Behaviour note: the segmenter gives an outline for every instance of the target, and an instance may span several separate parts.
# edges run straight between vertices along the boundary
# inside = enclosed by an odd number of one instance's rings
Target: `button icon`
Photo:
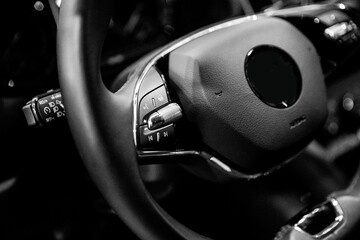
[[[169,137],[168,131],[164,131],[163,134],[164,139],[165,138]]]
[[[149,107],[147,103],[144,103],[143,108],[145,110],[149,110]]]
[[[157,98],[159,102],[163,102],[165,99],[163,95],[161,94],[159,94]]]
[[[52,101],[54,99],[61,98],[61,94],[60,93],[56,93],[52,95],[51,96]]]
[[[48,102],[46,99],[41,99],[37,102],[41,105],[42,105]]]
[[[163,86],[156,89],[154,90],[145,95],[140,102],[139,109],[139,118],[138,120],[140,124],[142,124],[147,121],[143,118],[152,111],[162,106],[163,106],[169,101],[168,98],[166,90],[164,86]]]
[[[57,111],[57,116],[58,118],[64,116],[65,114],[64,113],[59,111],[58,113]]]
[[[173,149],[175,146],[175,138],[174,125],[170,125],[162,128],[156,131],[149,130],[146,126],[141,126],[139,130],[140,130],[140,145],[143,149],[162,150],[169,149]]]
[[[56,106],[55,105],[55,103],[53,102],[49,102],[49,106],[52,107]]]
[[[52,110],[48,107],[45,107],[43,110],[46,115],[48,115],[51,111]]]
[[[54,106],[56,107],[53,107],[53,112],[55,113],[59,111],[59,107],[58,106]]]
[[[160,133],[158,131],[156,135],[157,135],[157,142],[160,142]]]
[[[45,120],[46,122],[50,122],[55,119],[54,118],[54,117],[48,117],[50,118],[46,118]]]

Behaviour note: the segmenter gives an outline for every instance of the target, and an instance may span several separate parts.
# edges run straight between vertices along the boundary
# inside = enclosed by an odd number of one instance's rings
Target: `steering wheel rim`
[[[64,1],[61,7],[58,32],[58,54],[60,85],[64,96],[64,103],[67,110],[67,116],[70,128],[81,156],[90,174],[100,190],[114,210],[129,227],[142,239],[209,239],[186,227],[170,216],[160,207],[147,190],[142,180],[138,166],[137,153],[134,143],[133,134],[134,111],[133,106],[133,98],[136,81],[131,81],[131,77],[115,94],[107,89],[102,81],[100,73],[100,62],[101,50],[113,6],[113,1],[77,0],[75,1]],[[144,70],[142,64],[138,69],[134,69],[134,76],[138,76]],[[128,126],[120,128],[110,128],[107,126]]]
[[[112,1],[81,1],[65,1],[61,7],[59,22],[58,37],[59,74],[61,81],[61,88],[64,93],[64,102],[69,116],[68,120],[81,156],[86,159],[86,166],[102,193],[116,212],[141,239],[207,239],[185,227],[166,214],[158,205],[150,195],[142,182],[137,162],[133,139],[127,136],[132,136],[132,95],[124,95],[125,89],[135,83],[128,82],[115,96],[105,88],[101,80],[99,64],[102,44],[111,14]],[[122,141],[112,141],[115,139],[103,139],[95,129],[106,129],[101,125],[111,119],[116,121],[116,125],[129,126],[126,131],[117,132],[124,137],[115,137]],[[120,147],[127,151],[108,156],[108,150],[111,148],[115,149]],[[110,111],[113,115],[107,120],[98,118],[107,117]],[[119,176],[133,180],[125,182],[121,180]],[[101,107],[94,109],[90,103]],[[125,158],[129,161],[116,161]],[[85,141],[87,146],[92,146],[87,149],[84,145]],[[98,144],[102,140],[107,144]],[[73,66],[78,66],[75,71]],[[120,110],[119,106],[124,106]],[[98,138],[98,142],[93,141]]]

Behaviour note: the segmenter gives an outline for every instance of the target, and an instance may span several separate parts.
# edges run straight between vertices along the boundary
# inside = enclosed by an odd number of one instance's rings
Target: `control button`
[[[164,84],[163,78],[162,77],[158,71],[153,67],[152,67],[145,76],[145,77],[142,82],[139,91],[139,99],[141,99],[148,93],[152,91],[160,86]]]
[[[38,113],[41,120],[47,123],[48,123],[56,119],[61,118],[65,116],[65,111],[64,106],[62,102],[62,96],[60,92],[56,92],[39,99],[37,105],[38,109]]]
[[[167,104],[169,101],[166,90],[164,86],[161,86],[161,87],[149,93],[140,101],[139,110],[139,122],[140,124],[144,122],[144,117],[149,113],[155,110],[156,109],[161,107]]]
[[[175,132],[173,124],[167,126],[157,130],[153,131],[149,130],[147,126],[144,126],[140,127],[140,142],[141,148],[146,149],[153,149],[157,150],[170,149],[174,147]]]
[[[358,90],[355,89],[353,90],[345,93],[342,98],[341,101],[341,111],[339,111],[340,116],[342,120],[342,124],[341,126],[342,130],[353,132],[356,131],[359,127],[360,121],[359,123],[360,117],[360,99]]]
[[[182,116],[182,111],[180,107],[177,103],[171,103],[166,106],[158,110],[150,115],[147,122],[148,127],[150,130],[154,130],[170,124],[175,122],[181,118]]]
[[[348,15],[341,11],[337,10],[332,10],[334,11],[329,11],[322,14],[317,17],[321,22],[327,26],[331,26],[338,23],[348,21],[350,20],[350,17]]]
[[[36,114],[33,110],[35,106],[35,103],[32,103],[31,101],[27,103],[22,109],[26,119],[28,126],[36,126],[38,124],[38,120],[36,116]]]
[[[352,43],[358,41],[359,36],[360,38],[360,33],[356,25],[351,21],[347,22],[344,22],[338,23],[332,26],[325,29],[324,33],[327,38],[343,43]]]
[[[62,101],[62,95],[59,88],[58,90],[51,90],[43,94],[36,96],[30,101],[22,108],[28,124],[30,126],[41,126],[48,123],[52,122],[54,120],[65,117],[65,110]]]

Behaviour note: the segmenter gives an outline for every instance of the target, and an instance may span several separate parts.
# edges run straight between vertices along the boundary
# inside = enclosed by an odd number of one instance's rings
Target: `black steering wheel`
[[[187,159],[202,159],[219,181],[235,179],[252,179],[268,174],[288,162],[310,142],[326,119],[326,91],[320,57],[335,39],[343,36],[330,27],[335,24],[326,22],[326,13],[330,11],[340,14],[349,31],[357,37],[356,21],[345,5],[314,5],[230,20],[206,28],[191,34],[152,53],[137,62],[120,76],[114,87],[115,93],[109,90],[103,83],[100,72],[100,61],[101,51],[114,4],[112,1],[84,0],[63,1],[60,12],[58,35],[58,51],[59,73],[69,125],[79,151],[93,179],[117,215],[142,239],[208,239],[181,224],[162,209],[148,192],[141,178],[139,165]],[[281,239],[311,239],[315,237],[344,237],[357,221],[360,215],[359,185],[356,178],[348,191],[330,196],[328,201],[300,217],[299,221],[284,227],[277,237]],[[329,223],[313,234],[308,226],[316,216],[316,212],[331,212],[334,216]],[[309,31],[302,30],[295,24],[311,19],[308,25],[313,35],[321,34],[321,43],[312,41]],[[352,51],[347,50],[341,57],[339,61]],[[186,132],[188,126],[195,131]]]

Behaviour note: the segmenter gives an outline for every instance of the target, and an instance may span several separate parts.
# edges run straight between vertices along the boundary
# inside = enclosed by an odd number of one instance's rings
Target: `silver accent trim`
[[[284,16],[288,15],[297,14],[297,16],[299,12],[303,12],[303,13],[320,10],[330,10],[336,8],[342,10],[346,9],[346,6],[343,4],[342,3],[338,4],[332,4],[328,3],[330,4],[314,4],[306,6],[302,6],[290,8],[281,9],[277,10],[271,10],[273,9],[264,12],[263,14],[266,16]]]
[[[313,235],[310,234],[305,231],[299,227],[299,223],[300,224],[307,219],[318,212],[318,208],[316,208],[311,212],[302,217],[297,224],[294,225],[294,229],[300,232],[305,233],[316,239],[323,239],[333,232],[338,228],[339,228],[342,223],[344,219],[344,213],[341,207],[336,199],[332,198],[328,201],[330,201],[334,208],[336,213],[336,218],[335,218],[333,223],[331,224],[326,228],[317,234]]]
[[[212,157],[208,160],[212,162],[227,172],[231,173],[232,171],[232,169],[228,166],[222,162],[218,159],[214,157]]]
[[[139,93],[140,87],[146,75],[151,68],[155,66],[156,62],[171,52],[184,45],[190,42],[213,32],[232,27],[246,22],[253,21],[267,17],[296,14],[300,11],[309,11],[324,10],[334,8],[344,9],[344,4],[315,4],[313,5],[300,7],[266,12],[255,15],[248,16],[224,22],[199,31],[191,36],[185,37],[167,48],[161,51],[156,55],[150,59],[142,70],[140,75],[136,81],[134,94],[133,97],[133,137],[135,148],[138,149],[137,135],[138,121],[138,113],[137,108],[139,101]],[[201,156],[204,160],[205,159],[210,163],[218,165],[217,163],[221,162],[221,166],[223,164],[228,167],[228,166],[219,160],[215,161],[210,161],[210,158],[204,156],[204,154],[209,157],[208,153],[196,150],[158,151],[142,151],[138,150],[138,157],[144,159],[193,155]],[[235,174],[237,177],[249,180],[265,176],[277,170],[294,158],[294,157],[264,172],[256,174],[244,174],[232,169],[230,174]],[[161,75],[165,85],[166,85],[165,77],[161,74]],[[225,169],[221,167],[219,168],[225,170]]]
[[[251,180],[266,176],[279,169],[286,164],[294,158],[291,158],[280,164],[264,172],[252,174],[248,174],[237,171],[239,170],[234,169],[214,156],[204,151],[190,150],[179,150],[175,151],[138,151],[139,163],[141,165],[155,164],[155,161],[148,161],[148,159],[152,159],[157,158],[157,159],[166,158],[172,158],[188,156],[196,156],[200,159],[205,160],[208,164],[216,167],[216,169],[220,170],[225,173],[233,177],[241,179]],[[166,163],[179,163],[179,161],[170,162],[172,161],[166,161]]]
[[[144,159],[148,159],[166,157],[187,156],[191,156],[190,155],[196,156],[200,156],[200,152],[195,150],[179,150],[177,151],[138,151],[139,158]]]
[[[177,103],[171,103],[159,109],[148,117],[147,126],[148,124],[148,129],[153,130],[158,129],[162,127],[173,123],[179,120],[182,116],[182,111],[180,107]]]
[[[36,103],[38,100],[37,96],[36,98],[33,99],[31,103],[31,109],[33,113],[35,119],[40,125],[40,119],[37,113],[36,108]]]

